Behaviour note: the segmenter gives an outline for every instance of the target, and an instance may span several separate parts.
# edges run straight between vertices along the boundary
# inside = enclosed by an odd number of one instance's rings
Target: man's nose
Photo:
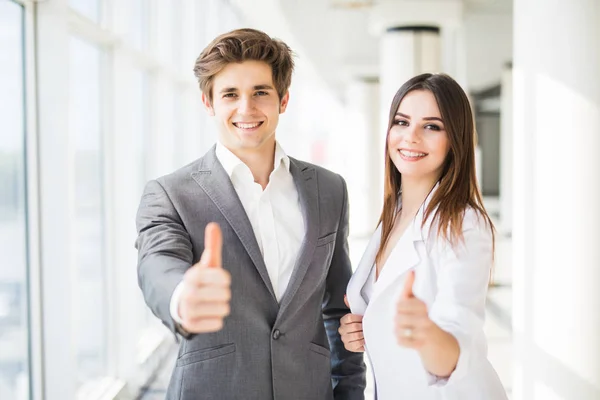
[[[254,108],[254,101],[252,97],[250,96],[241,96],[238,105],[238,112],[242,114],[247,114],[252,112]]]

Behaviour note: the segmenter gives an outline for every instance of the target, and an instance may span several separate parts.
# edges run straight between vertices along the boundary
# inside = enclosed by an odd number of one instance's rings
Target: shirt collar
[[[224,146],[221,142],[217,142],[216,147],[216,156],[218,160],[222,165],[230,179],[238,166],[246,165],[232,152]],[[277,141],[276,144],[274,162],[274,171],[283,163],[284,168],[289,172],[290,164],[290,159]]]
[[[289,158],[283,149],[278,142],[276,142],[276,146],[274,160],[274,170],[275,170],[283,163],[284,168],[289,172],[290,166],[290,160]]]

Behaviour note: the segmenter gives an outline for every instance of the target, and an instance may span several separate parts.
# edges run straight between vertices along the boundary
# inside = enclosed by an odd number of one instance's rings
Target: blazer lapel
[[[290,281],[282,298],[278,317],[284,313],[285,309],[290,303],[300,286],[311,262],[314,254],[318,237],[320,221],[319,216],[319,197],[316,173],[315,168],[304,166],[290,157],[290,172],[293,176],[298,193],[302,212],[303,213],[306,233],[298,255]]]
[[[379,248],[381,237],[381,226],[380,224],[372,236],[362,257],[348,285],[347,292],[348,301],[353,314],[364,315],[367,305],[361,293],[363,287],[370,275],[372,268],[374,267],[375,257]]]
[[[239,238],[246,251],[252,260],[266,286],[275,300],[276,298],[266,267],[250,222],[246,213],[228,175],[216,157],[215,148],[214,146],[205,156],[197,172],[192,173],[192,177],[218,208],[234,231]]]
[[[381,293],[392,286],[398,286],[398,278],[414,267],[420,262],[420,258],[415,246],[417,245],[413,239],[410,225],[407,230],[399,240],[386,262],[382,270],[374,287],[374,291],[370,301],[374,303]]]
[[[424,223],[424,213],[431,199],[439,184],[436,184],[424,201],[412,222],[407,228],[403,235],[399,240],[389,257],[376,283],[371,301],[373,301],[385,290],[391,286],[396,286],[400,284],[398,278],[420,264],[421,260],[417,247],[417,243],[427,240],[431,226],[433,213]]]

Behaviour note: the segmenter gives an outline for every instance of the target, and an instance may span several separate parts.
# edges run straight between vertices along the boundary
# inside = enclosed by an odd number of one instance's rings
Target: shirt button
[[[272,336],[274,340],[278,340],[281,334],[281,332],[277,329],[276,328],[273,332]]]

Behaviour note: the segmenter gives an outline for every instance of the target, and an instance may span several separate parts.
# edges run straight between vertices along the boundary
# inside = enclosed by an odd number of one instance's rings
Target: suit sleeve
[[[155,315],[174,333],[179,332],[170,312],[171,297],[178,284],[182,281],[185,271],[192,265],[193,259],[192,245],[188,234],[175,208],[163,187],[158,181],[149,181],[145,188],[136,218],[136,224],[138,235],[135,245],[138,251],[138,282],[144,296],[145,301]]]
[[[334,396],[335,400],[364,400],[364,392],[366,385],[366,369],[363,359],[363,354],[350,352],[346,350],[339,334],[340,318],[351,311],[344,304],[344,297],[347,285],[352,274],[348,248],[349,219],[347,190],[345,181],[340,177],[342,183],[343,193],[341,197],[343,202],[341,215],[337,233],[334,251],[326,283],[326,289],[323,304],[323,315],[331,352],[331,361]]]
[[[468,210],[463,223],[463,232],[464,242],[458,244],[454,247],[446,242],[438,244],[439,259],[437,283],[438,287],[438,293],[429,311],[430,318],[442,329],[454,336],[459,345],[460,353],[455,369],[449,377],[445,378],[436,377],[429,374],[429,385],[440,386],[450,385],[473,373],[471,369],[480,364],[477,360],[486,357],[487,347],[483,329],[485,310],[485,303],[491,268],[493,260],[493,242],[491,230],[472,210]]]

